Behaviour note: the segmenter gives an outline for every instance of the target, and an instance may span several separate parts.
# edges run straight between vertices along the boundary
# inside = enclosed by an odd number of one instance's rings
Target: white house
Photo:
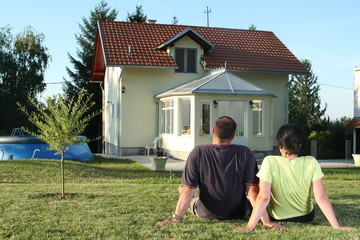
[[[307,70],[300,62],[272,32],[221,28],[106,21],[99,21],[91,78],[92,83],[100,82],[104,94],[103,101],[105,109],[103,116],[103,151],[108,154],[123,155],[139,154],[146,144],[159,135],[159,147],[173,156],[185,159],[194,146],[212,142],[211,128],[218,117],[225,115],[233,117],[238,125],[235,143],[246,145],[252,149],[264,152],[272,151],[276,143],[274,134],[282,124],[287,123],[288,101],[287,93],[289,74],[308,74]]]

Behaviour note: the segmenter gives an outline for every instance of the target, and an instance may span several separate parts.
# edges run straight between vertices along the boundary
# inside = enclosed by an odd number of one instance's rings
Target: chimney
[[[151,24],[156,24],[157,20],[152,20],[148,19],[147,18],[146,23]]]

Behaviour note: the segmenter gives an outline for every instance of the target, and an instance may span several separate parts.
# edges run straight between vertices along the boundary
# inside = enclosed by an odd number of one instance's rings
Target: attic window
[[[175,72],[184,73],[196,73],[197,69],[196,68],[196,63],[197,49],[195,48],[175,48],[175,61],[178,67],[179,68],[175,70]]]

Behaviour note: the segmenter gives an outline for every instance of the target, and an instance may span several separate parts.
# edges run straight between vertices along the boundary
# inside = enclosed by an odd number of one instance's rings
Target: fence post
[[[312,157],[317,158],[317,140],[311,140],[311,156],[314,156]]]
[[[346,159],[350,159],[352,158],[351,155],[351,140],[345,140],[345,159],[348,160]]]

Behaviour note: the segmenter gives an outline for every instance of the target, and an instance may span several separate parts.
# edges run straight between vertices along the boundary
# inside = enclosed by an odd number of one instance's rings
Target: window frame
[[[262,100],[252,100],[252,117],[253,117],[252,121],[253,125],[252,133],[254,137],[263,137],[264,135],[264,101]],[[257,120],[256,124],[254,115],[256,114],[259,116],[256,118]],[[255,131],[255,127],[258,131],[256,133]]]
[[[179,109],[178,122],[179,130],[178,135],[181,136],[185,135],[186,136],[191,135],[191,98],[179,98],[178,101],[178,111]],[[182,120],[183,120],[183,118],[185,111],[183,107],[183,102],[186,102],[184,101],[188,102],[188,108],[187,106],[188,114],[188,125],[185,125]],[[185,128],[186,127],[188,128]]]
[[[183,50],[183,58],[184,58],[182,63],[183,69],[183,71],[179,71],[179,69],[175,69],[175,73],[186,73],[193,74],[198,72],[198,62],[197,58],[198,54],[198,49],[196,48],[177,47],[176,47],[174,49],[174,59],[178,67],[179,65],[179,64],[177,60],[177,50]],[[188,71],[188,52],[189,50],[193,50],[195,51],[194,62],[194,72],[190,71]]]
[[[174,119],[175,103],[175,99],[171,98],[167,99],[161,100],[161,128],[160,133],[163,134],[174,134]],[[168,132],[166,128],[168,121],[170,121],[170,127]],[[170,102],[170,106],[166,106],[166,102]],[[167,119],[167,115],[168,111],[170,115],[169,116],[170,119]]]
[[[211,114],[211,108],[210,99],[201,99],[200,102],[200,128],[199,135],[202,137],[207,137],[211,135],[211,129],[210,125],[211,119],[210,120]],[[209,125],[207,130],[208,130],[209,133],[205,133],[204,131],[203,128],[204,124],[203,113],[204,112],[203,105],[208,105],[209,110],[208,111],[209,116],[208,117],[208,121],[209,121],[208,125]],[[201,134],[203,130],[204,133],[202,134]]]

